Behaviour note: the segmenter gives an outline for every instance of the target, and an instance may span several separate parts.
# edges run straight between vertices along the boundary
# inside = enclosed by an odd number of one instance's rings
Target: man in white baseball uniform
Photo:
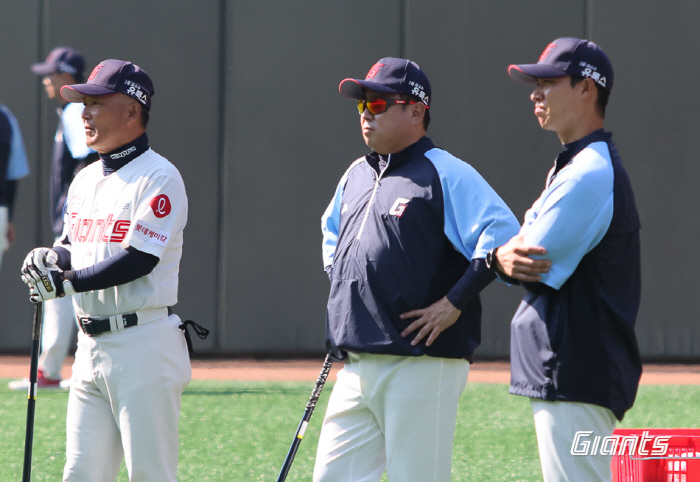
[[[80,171],[68,191],[63,235],[52,248],[37,248],[28,255],[22,271],[34,302],[72,295],[80,327],[67,413],[67,458],[63,481],[115,481],[123,458],[131,481],[176,481],[178,454],[178,423],[182,391],[192,378],[185,333],[186,327],[170,308],[177,302],[178,273],[187,214],[187,199],[183,181],[175,166],[149,148],[146,130],[154,88],[149,76],[134,63],[107,59],[94,68],[86,83],[64,86],[60,93],[68,102],[82,102],[87,144],[99,153],[101,160]]]

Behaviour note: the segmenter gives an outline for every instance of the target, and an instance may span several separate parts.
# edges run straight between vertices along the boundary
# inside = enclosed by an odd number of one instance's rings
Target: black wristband
[[[498,247],[490,250],[487,254],[485,261],[487,267],[490,271],[494,271],[494,273],[497,269],[497,260],[496,255],[499,248]]]
[[[64,279],[62,271],[49,271],[56,289],[56,298],[59,298],[65,296],[65,293],[63,285],[63,281]]]

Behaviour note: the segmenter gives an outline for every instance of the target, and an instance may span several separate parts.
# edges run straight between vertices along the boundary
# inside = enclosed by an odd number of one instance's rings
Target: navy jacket
[[[548,191],[576,190],[591,175],[599,175],[595,180],[610,179],[610,200],[601,200],[611,210],[600,235],[596,234],[594,245],[585,252],[571,274],[564,277],[560,272],[541,283],[525,284],[527,292],[511,324],[511,393],[546,400],[590,403],[609,408],[620,421],[634,402],[641,373],[641,364],[634,328],[640,300],[641,286],[639,220],[631,184],[609,134],[598,131],[590,136],[568,146],[559,158],[541,200],[546,197]],[[567,219],[566,205],[559,199],[555,215],[563,218],[564,223],[552,222],[554,236],[567,236]],[[586,192],[589,202],[578,207],[585,211],[602,211],[592,205],[601,197]],[[544,207],[540,212],[528,213],[527,217],[547,216]],[[593,174],[590,165],[597,162],[603,167]],[[567,179],[556,186],[552,185],[560,175]],[[589,230],[591,226],[585,225],[581,230]],[[559,265],[566,266],[566,260],[562,260]],[[587,242],[580,239],[578,244]]]
[[[347,351],[408,356],[426,355],[450,358],[469,358],[480,342],[481,305],[478,295],[465,295],[457,285],[473,259],[484,258],[489,249],[505,243],[517,233],[519,226],[511,211],[479,174],[468,164],[435,147],[429,139],[425,137],[405,150],[382,159],[375,152],[352,163],[340,181],[335,195],[323,217],[324,247],[324,265],[329,272],[331,289],[327,307],[326,340],[328,350],[334,358],[343,359]],[[399,334],[414,320],[400,320],[399,315],[410,310],[425,308],[448,294],[448,299],[463,310],[457,322],[442,333],[429,348],[423,342],[411,347],[412,336],[403,339]]]

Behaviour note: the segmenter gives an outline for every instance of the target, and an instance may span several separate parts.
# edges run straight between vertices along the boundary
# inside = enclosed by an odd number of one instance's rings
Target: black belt
[[[80,326],[84,333],[90,336],[94,336],[103,333],[112,331],[110,318],[103,318],[81,317],[78,320]],[[138,324],[138,318],[136,313],[127,314],[121,315],[124,328],[135,326]]]

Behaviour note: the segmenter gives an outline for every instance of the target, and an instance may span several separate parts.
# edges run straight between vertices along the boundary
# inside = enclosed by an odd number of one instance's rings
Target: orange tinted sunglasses
[[[410,105],[419,103],[419,101],[413,100],[405,100],[386,98],[375,98],[370,100],[364,99],[357,99],[357,105],[359,113],[361,116],[366,108],[372,115],[377,115],[383,113],[392,105]]]

